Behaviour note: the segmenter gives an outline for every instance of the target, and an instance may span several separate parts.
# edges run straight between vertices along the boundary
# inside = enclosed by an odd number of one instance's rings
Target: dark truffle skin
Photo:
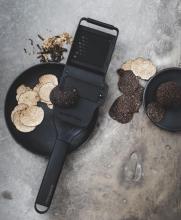
[[[125,124],[131,121],[133,117],[133,113],[127,113],[121,112],[117,112],[113,114],[112,114],[111,110],[110,113],[109,113],[112,119],[113,119],[123,124]]]
[[[140,107],[142,103],[139,98],[137,94],[129,96],[127,96],[127,99],[129,103],[130,107],[130,112],[134,113],[138,112]]]
[[[122,95],[118,97],[114,102],[111,108],[113,107],[116,111],[122,112],[127,113],[125,112],[132,113],[133,113],[137,111],[137,105],[139,104],[136,104],[140,101],[136,100],[135,102],[135,96],[130,96]]]
[[[143,96],[144,88],[143,87],[139,85],[138,89],[137,89],[133,95],[131,95],[131,100],[130,101],[134,103],[135,103],[135,112],[139,112],[139,109],[142,104]]]
[[[144,86],[143,88],[140,84],[137,90],[136,90],[134,95],[142,102],[143,100]]]
[[[114,102],[109,111],[109,115],[115,120],[123,124],[130,122],[133,117],[134,113],[139,111],[139,109],[142,103],[144,89],[139,83],[139,81],[132,71],[125,71],[122,69],[118,69],[117,72],[119,76],[119,80],[118,85],[119,89],[123,94],[123,95],[117,98]]]
[[[138,112],[140,107],[142,103],[143,95],[144,88],[143,87],[139,85],[138,89],[136,90],[134,94],[130,95],[122,95],[117,98],[112,105],[109,111],[109,114],[113,119],[118,121],[119,122],[124,124],[130,122],[133,117],[133,113]]]
[[[139,81],[138,79],[131,70],[127,71],[125,71],[121,69],[117,71],[119,72],[118,73],[120,77],[119,78],[118,85],[119,89],[122,93],[126,95],[130,95],[132,94],[138,89],[139,85]]]
[[[129,112],[130,111],[126,108],[124,107],[128,104],[124,105],[121,104],[125,102],[124,97],[123,99],[121,95],[120,97],[117,98],[114,102],[109,111],[109,114],[111,118],[123,124],[128,123],[130,120],[131,122],[132,116],[133,118],[133,113]]]
[[[146,112],[147,110],[147,114],[148,116],[153,122],[157,123],[159,122],[163,119],[165,114],[165,110],[159,103],[155,102],[152,102],[148,104],[147,108]]]
[[[128,102],[127,106],[129,103],[129,111],[133,113],[139,112],[139,109],[142,103],[143,95],[144,88],[140,86],[139,86],[137,90],[134,93],[134,94],[128,96],[124,95],[123,95],[125,98],[126,102]]]
[[[69,88],[71,89],[63,89],[58,86],[56,86],[52,91],[50,94],[50,99],[52,103],[56,106],[56,105],[63,108],[69,108],[76,104],[77,103],[79,99],[79,95],[77,89],[73,88],[74,89]]]
[[[138,111],[139,110],[140,102],[138,99],[133,96],[127,96],[123,95],[119,97],[114,101],[114,102],[109,111],[109,115],[115,120],[117,120],[119,122],[124,124],[129,122],[132,118],[133,117],[133,113]]]
[[[177,87],[175,99],[174,97],[174,105],[177,106],[181,106],[181,87]]]
[[[169,82],[163,83],[159,86],[156,92],[156,98],[157,102],[161,104],[162,106],[167,108],[173,105],[173,104],[176,100],[177,90],[177,86],[176,82],[170,81]]]

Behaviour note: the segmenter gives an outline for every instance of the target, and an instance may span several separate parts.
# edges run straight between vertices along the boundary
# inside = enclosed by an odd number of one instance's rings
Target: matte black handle
[[[114,26],[100,21],[90,18],[87,18],[86,21],[93,24],[104,27],[105,28],[113,30],[114,28]]]
[[[91,23],[102,27],[105,28],[112,30],[116,30],[117,34],[118,37],[119,31],[120,30],[112,25],[99,21],[91,18],[87,18],[83,17],[83,19],[82,17],[79,23],[80,25],[81,21],[83,21],[84,20],[88,22],[89,23]]]
[[[68,148],[67,143],[64,142],[60,140],[56,140],[56,142],[52,153],[45,172],[39,191],[35,202],[35,209],[38,213],[42,214],[48,211],[49,208],[54,194],[59,177],[63,166],[67,151]]]

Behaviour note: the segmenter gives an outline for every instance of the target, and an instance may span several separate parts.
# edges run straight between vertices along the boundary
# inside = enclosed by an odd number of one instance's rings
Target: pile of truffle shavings
[[[64,52],[67,52],[67,48],[66,50],[65,46],[72,43],[72,38],[69,33],[66,33],[65,31],[65,33],[45,39],[39,35],[38,35],[39,37],[43,42],[41,46],[38,44],[39,51],[37,52],[38,56],[37,58],[40,59],[40,62],[60,62],[63,60],[64,56],[63,57]]]

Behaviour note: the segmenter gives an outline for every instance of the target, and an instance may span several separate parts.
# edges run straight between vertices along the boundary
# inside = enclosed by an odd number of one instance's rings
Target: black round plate
[[[181,68],[173,67],[174,68],[170,68],[162,70],[160,72],[150,79],[145,89],[144,96],[144,106],[146,112],[147,105],[151,102],[156,101],[156,91],[160,84],[169,81],[175,81],[180,87],[181,85]],[[163,119],[158,123],[156,123],[152,121],[155,125],[163,129],[170,131],[181,131],[181,107],[179,106],[180,107],[176,107],[168,109]]]
[[[17,104],[16,97],[16,90],[19,85],[24,84],[32,88],[37,84],[40,76],[48,73],[56,75],[60,83],[60,79],[62,75],[64,68],[64,64],[49,63],[47,64],[39,64],[29,68],[17,77],[10,87],[6,96],[4,113],[7,126],[11,134],[16,141],[18,143],[31,152],[46,156],[50,156],[54,146],[57,137],[57,133],[54,121],[53,110],[48,108],[44,103],[40,102],[37,104],[44,109],[45,116],[43,121],[34,131],[27,133],[23,133],[17,130],[11,120],[11,113],[13,109]],[[76,149],[78,147],[84,142],[85,142],[90,135],[94,128],[97,120],[98,114],[98,109],[94,114],[94,115],[90,123],[86,128],[78,129],[80,131],[73,140],[70,147],[69,152]]]

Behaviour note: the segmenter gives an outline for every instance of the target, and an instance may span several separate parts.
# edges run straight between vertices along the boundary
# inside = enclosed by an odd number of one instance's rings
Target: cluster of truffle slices
[[[143,58],[138,58],[134,60],[129,60],[122,65],[121,69],[117,70],[119,76],[118,87],[119,89],[122,93],[122,95],[117,98],[114,102],[109,111],[109,115],[115,120],[123,124],[130,122],[133,117],[134,113],[139,112],[139,109],[142,103],[144,88],[140,85],[139,80],[140,79],[147,80],[156,73],[156,68],[150,60],[147,60]]]
[[[34,88],[30,88],[30,87],[23,84],[18,87],[16,91],[16,95],[17,105],[16,105],[11,113],[11,119],[13,123],[17,129],[18,130],[22,132],[28,132],[32,131],[43,121],[44,115],[44,111],[41,107],[37,106],[38,102],[42,102],[46,104],[48,108],[52,109],[53,105],[50,100],[49,96],[52,89],[58,85],[58,81],[56,76],[52,74],[44,74],[46,75],[42,75],[39,79],[39,82],[36,84]]]
[[[147,109],[147,114],[152,121],[156,123],[160,122],[163,119],[166,112],[169,108],[181,106],[181,87],[177,85],[177,83],[173,81],[167,81],[169,82],[162,83],[158,88],[156,92],[156,94],[155,101],[148,104]]]

